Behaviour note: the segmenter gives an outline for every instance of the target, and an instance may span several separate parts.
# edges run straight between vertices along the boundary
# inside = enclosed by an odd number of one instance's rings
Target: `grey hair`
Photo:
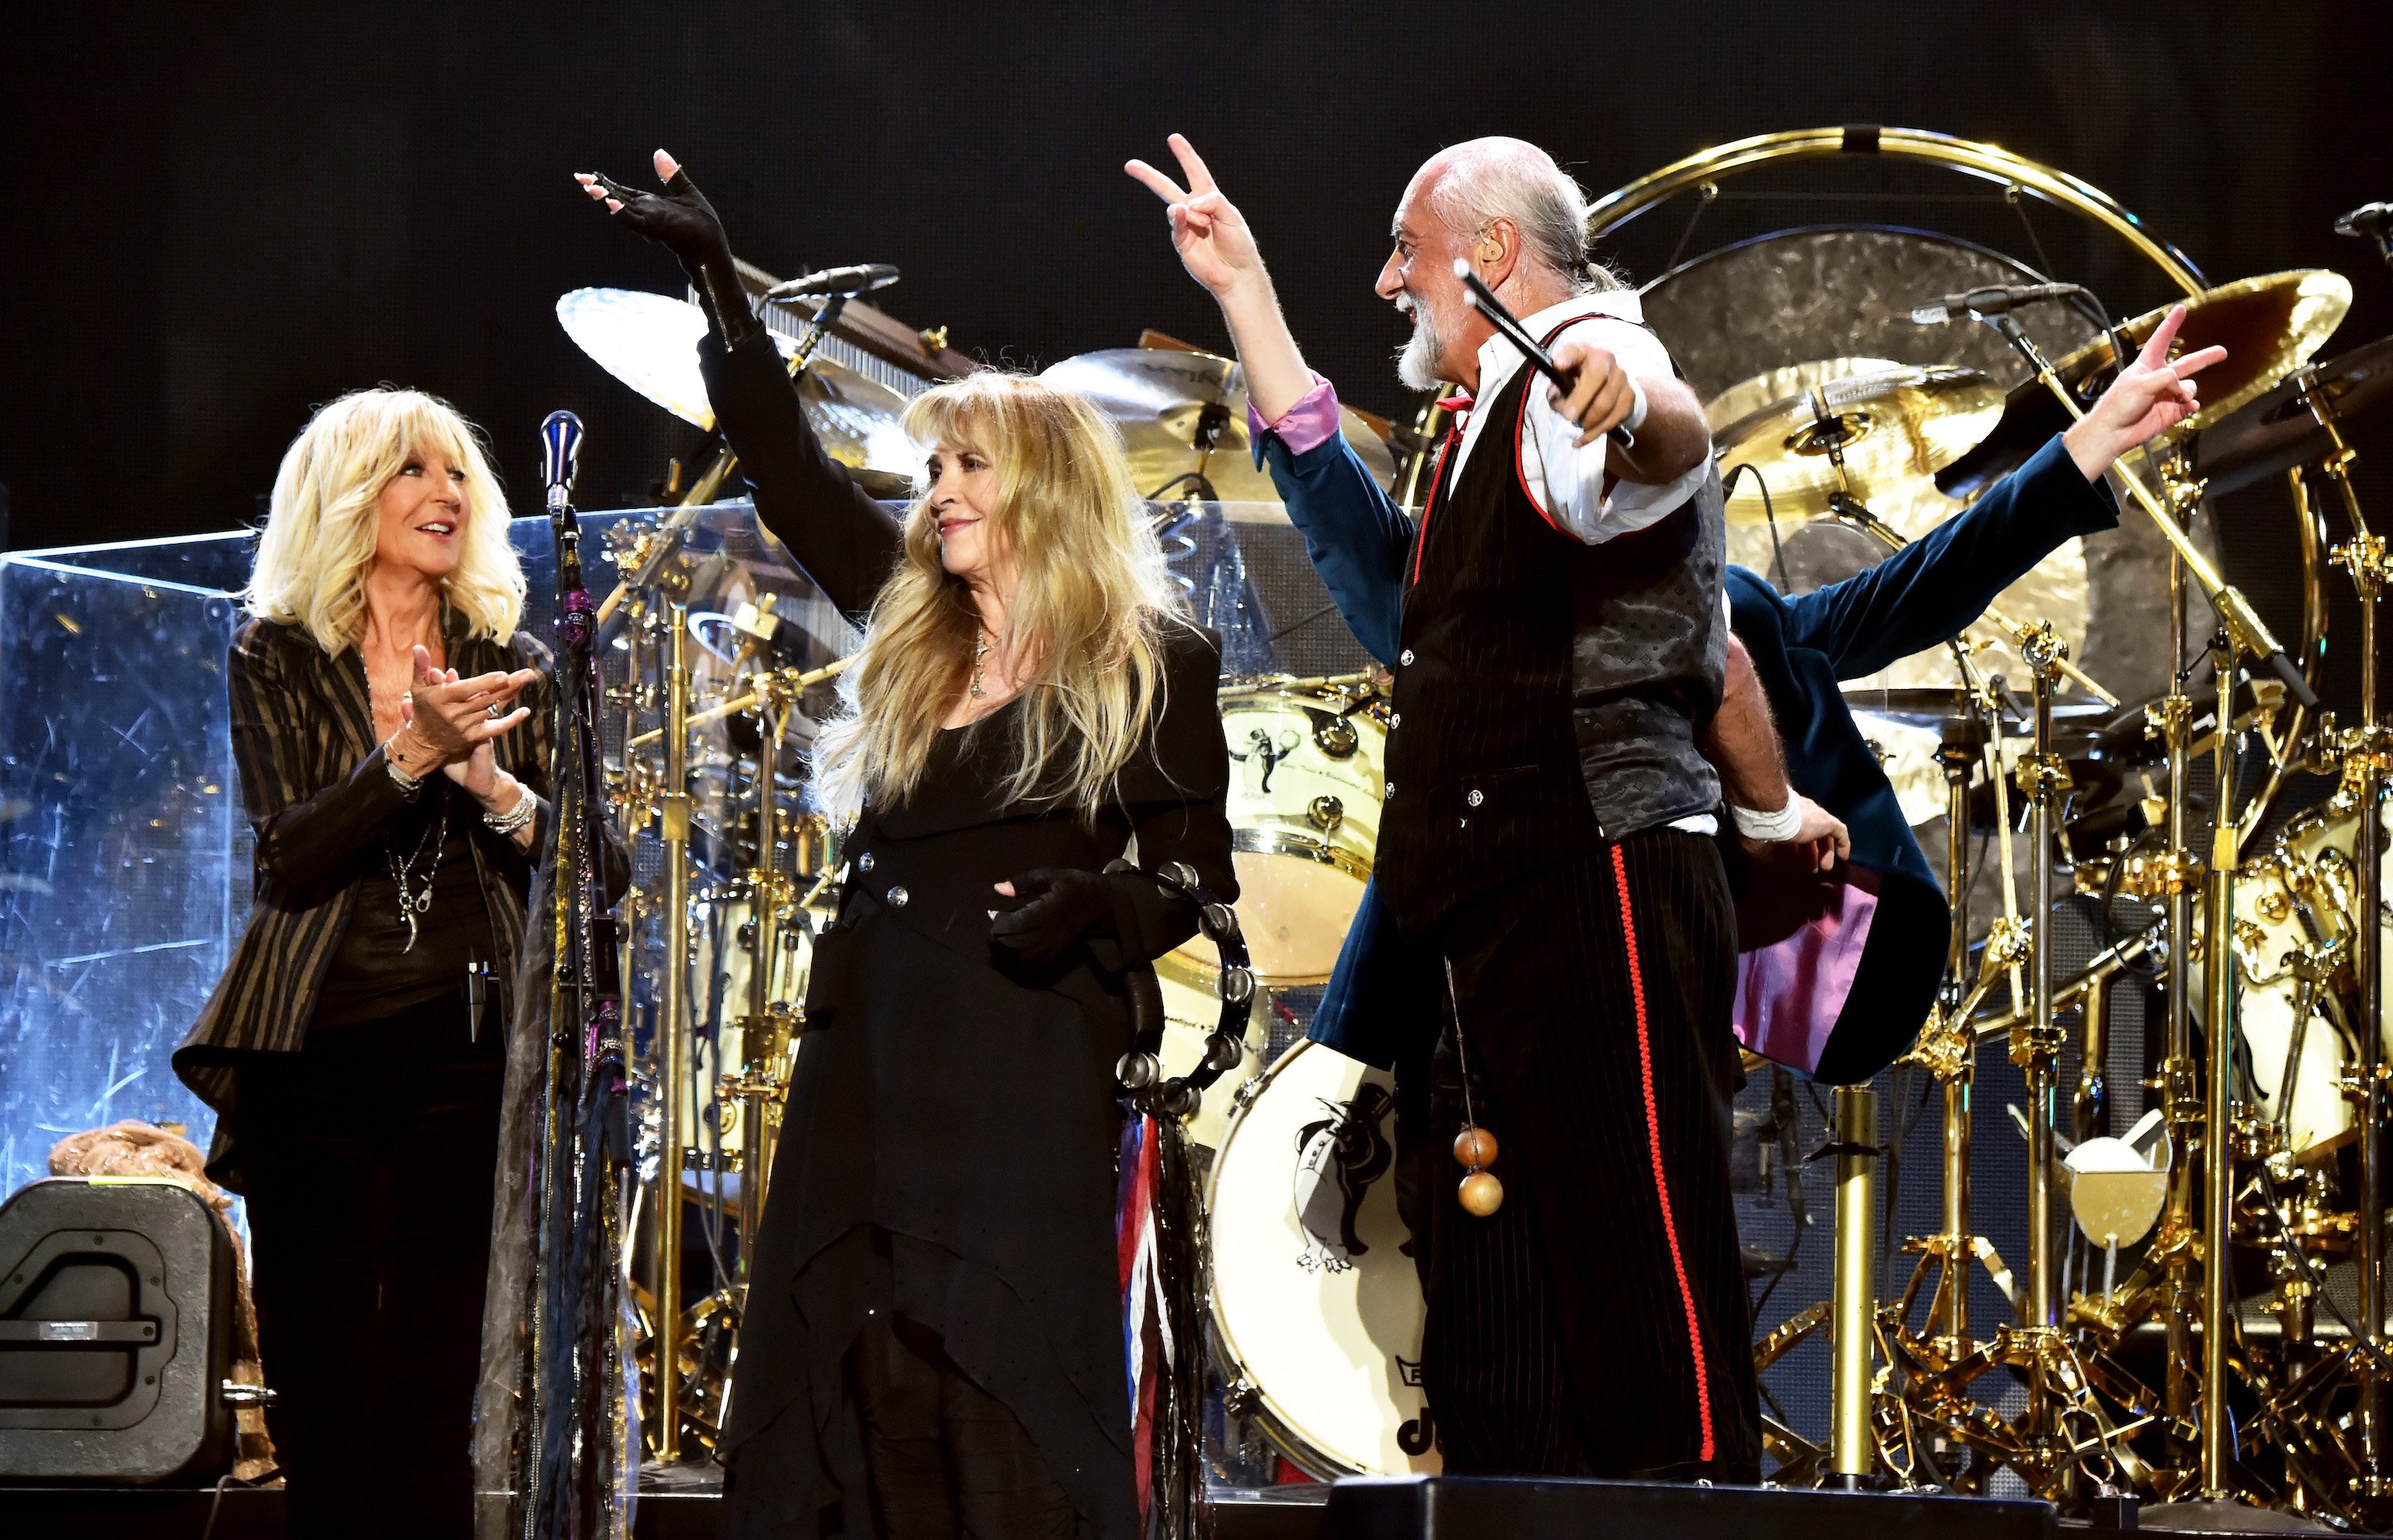
[[[1432,211],[1452,228],[1475,236],[1498,219],[1509,219],[1519,228],[1530,258],[1563,278],[1577,294],[1621,289],[1623,281],[1590,255],[1588,231],[1589,209],[1584,190],[1545,150],[1522,139],[1487,136],[1442,150],[1445,171],[1429,196]]]

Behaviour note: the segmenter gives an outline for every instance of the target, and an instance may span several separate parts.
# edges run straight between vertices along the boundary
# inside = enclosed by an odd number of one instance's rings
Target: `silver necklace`
[[[435,826],[404,862],[399,859],[395,843],[386,830],[384,837],[386,860],[397,889],[399,915],[408,929],[408,940],[401,952],[411,951],[419,935],[419,919],[430,907],[439,848],[445,841],[450,799],[443,793],[439,798],[439,814]],[[411,877],[417,863],[429,850],[433,858],[423,874],[421,892],[411,888]],[[360,646],[360,654],[369,698],[369,715],[371,721],[373,691],[372,678]]]
[[[397,890],[399,913],[408,929],[408,940],[401,952],[411,951],[418,937],[418,920],[430,907],[440,846],[445,841],[450,799],[443,794],[436,826],[404,863],[399,859],[395,845],[385,834],[386,853]],[[411,875],[417,862],[425,857],[428,849],[433,856],[423,873],[421,891],[411,890]]]

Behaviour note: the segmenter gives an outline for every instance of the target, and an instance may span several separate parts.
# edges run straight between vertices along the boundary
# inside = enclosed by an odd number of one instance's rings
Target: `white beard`
[[[1444,351],[1443,342],[1427,312],[1415,306],[1406,307],[1414,317],[1415,326],[1412,335],[1396,356],[1396,370],[1400,380],[1407,388],[1417,391],[1436,391],[1444,383],[1435,371]]]

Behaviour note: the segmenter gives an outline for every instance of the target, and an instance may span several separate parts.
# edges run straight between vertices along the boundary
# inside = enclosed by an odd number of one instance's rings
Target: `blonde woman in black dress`
[[[701,351],[712,402],[754,492],[760,517],[843,611],[869,615],[864,644],[843,682],[847,711],[817,737],[816,770],[828,803],[855,819],[838,923],[817,941],[804,1037],[756,1258],[726,1443],[727,1535],[1096,1535],[1129,1539],[1139,1528],[1115,1241],[1116,1061],[1129,1044],[1122,976],[1195,933],[1195,907],[1142,871],[1104,872],[1133,842],[1142,868],[1185,861],[1217,897],[1234,897],[1215,639],[1184,618],[1112,426],[1083,399],[1027,378],[987,372],[937,387],[912,403],[905,425],[926,453],[922,495],[900,515],[866,497],[812,437],[779,358],[740,295],[721,224],[686,176],[660,151],[662,197],[590,176],[590,194],[680,255],[716,319]]]

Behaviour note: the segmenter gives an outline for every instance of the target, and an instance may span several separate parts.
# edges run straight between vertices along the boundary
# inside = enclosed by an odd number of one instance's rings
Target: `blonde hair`
[[[1113,425],[1081,397],[1027,377],[986,370],[934,388],[910,403],[903,425],[919,445],[951,444],[984,454],[996,471],[997,492],[988,521],[993,548],[1018,561],[1019,585],[1007,608],[1005,633],[994,642],[1023,686],[1005,799],[1072,805],[1091,816],[1138,745],[1165,685],[1158,623],[1182,607]],[[970,680],[979,617],[963,581],[943,570],[936,523],[925,496],[908,512],[900,564],[874,601],[864,642],[841,683],[846,711],[816,738],[816,771],[827,806],[852,820],[868,799],[902,803],[917,788],[945,719]]]
[[[446,402],[417,390],[381,387],[352,392],[320,408],[284,452],[249,584],[242,595],[250,614],[304,627],[329,655],[360,642],[365,619],[364,576],[376,555],[379,495],[413,456],[442,451],[464,473],[465,531],[458,567],[443,582],[444,598],[466,618],[471,633],[503,642],[514,633],[522,610],[527,583],[508,539],[509,510],[504,494],[482,450],[478,431]]]

